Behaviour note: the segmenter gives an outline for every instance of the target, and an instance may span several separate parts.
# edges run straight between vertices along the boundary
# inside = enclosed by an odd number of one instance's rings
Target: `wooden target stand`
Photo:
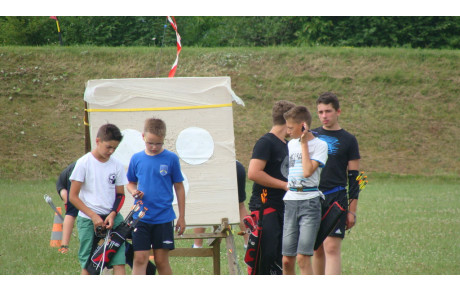
[[[234,239],[230,225],[227,218],[223,218],[221,225],[217,225],[213,226],[214,231],[211,233],[187,234],[179,235],[175,234],[175,240],[188,239],[207,239],[209,248],[205,247],[201,248],[177,248],[169,252],[170,257],[213,257],[213,275],[221,275],[220,262],[220,248],[221,240],[225,238],[226,244],[226,249],[229,272],[230,275],[237,275],[242,274],[238,263]]]
[[[234,239],[231,228],[227,218],[223,218],[221,224],[212,226],[214,230],[212,233],[184,234],[180,236],[175,233],[174,240],[191,239],[207,239],[209,248],[177,248],[169,252],[170,257],[213,257],[213,275],[221,275],[220,260],[220,245],[223,238],[226,242],[226,249],[229,272],[230,275],[235,275],[242,274],[238,263]],[[90,152],[91,150],[91,144],[88,119],[87,102],[85,102],[85,113],[84,117],[85,133],[85,153]]]

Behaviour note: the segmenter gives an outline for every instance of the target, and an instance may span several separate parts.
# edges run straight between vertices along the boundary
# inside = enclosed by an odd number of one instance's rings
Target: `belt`
[[[290,187],[289,190],[295,192],[305,192],[318,191],[318,187]]]
[[[343,190],[347,189],[346,188],[341,186],[338,186],[330,190],[323,192],[324,195],[326,195],[337,192]]]

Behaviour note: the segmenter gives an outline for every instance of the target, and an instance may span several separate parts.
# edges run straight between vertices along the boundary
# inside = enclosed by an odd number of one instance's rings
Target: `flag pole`
[[[57,16],[50,16],[50,19],[55,19],[57,27],[58,34],[60,46],[62,46],[63,45],[61,33],[59,22]]]
[[[178,32],[177,25],[174,16],[167,16],[167,20],[168,20],[175,31],[176,35],[177,47],[176,59],[169,73],[168,77],[170,78],[174,77],[175,73],[176,72],[179,59],[179,55],[181,51],[182,47],[181,42],[181,38]]]

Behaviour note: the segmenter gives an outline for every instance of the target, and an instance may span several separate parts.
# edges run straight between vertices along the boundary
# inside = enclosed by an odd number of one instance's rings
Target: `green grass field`
[[[413,177],[399,177],[381,176],[370,179],[369,184],[361,195],[359,204],[358,223],[347,235],[343,245],[343,273],[357,275],[418,275],[422,274],[431,275],[460,275],[460,236],[457,232],[460,228],[460,193],[458,179],[429,179]],[[67,255],[58,254],[57,249],[49,246],[53,216],[52,210],[43,199],[43,194],[49,194],[57,206],[63,206],[54,189],[54,181],[16,182],[0,180],[1,193],[0,198],[0,208],[1,232],[5,234],[0,246],[0,275],[22,274],[37,275],[64,274],[68,275],[79,274],[80,270],[77,257],[78,241],[74,236],[71,240],[71,250]],[[212,275],[212,258],[184,258],[172,257],[171,262],[174,273],[178,275]],[[245,275],[246,267],[243,261],[244,254],[242,237],[235,235],[240,268]],[[228,274],[225,240],[221,245],[221,274]],[[193,240],[179,240],[176,247],[190,247]],[[248,181],[247,190],[249,194],[251,185]]]

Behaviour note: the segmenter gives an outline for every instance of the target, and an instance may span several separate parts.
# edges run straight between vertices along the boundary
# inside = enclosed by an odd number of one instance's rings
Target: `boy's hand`
[[[177,223],[175,227],[176,232],[178,232],[178,235],[182,235],[184,232],[186,227],[185,220],[184,218],[180,217],[179,217],[177,221]]]
[[[300,141],[302,142],[306,142],[306,141],[311,139],[314,138],[314,137],[311,131],[306,122],[303,122],[302,127],[302,133]]]
[[[346,226],[346,230],[350,229],[355,226],[356,222],[356,214],[350,211],[347,214]]]
[[[91,219],[93,223],[94,228],[95,232],[97,227],[102,227],[104,223],[104,222],[101,217],[97,214],[95,213],[92,217],[91,215]]]
[[[285,182],[285,186],[284,186],[283,190],[288,191],[289,191],[288,182]]]
[[[302,125],[302,129],[301,142],[306,140],[307,139],[307,135],[309,131],[309,127],[308,126],[305,121],[304,123],[303,121]]]
[[[308,132],[309,132],[309,128],[306,122],[303,122],[302,127],[302,133],[304,134]]]
[[[105,227],[107,228],[105,229],[112,229],[114,225],[114,220],[117,214],[115,211],[112,211],[107,217],[104,222]]]
[[[135,199],[142,199],[144,195],[144,193],[143,192],[139,190],[135,190],[134,194],[133,192],[132,195]]]

